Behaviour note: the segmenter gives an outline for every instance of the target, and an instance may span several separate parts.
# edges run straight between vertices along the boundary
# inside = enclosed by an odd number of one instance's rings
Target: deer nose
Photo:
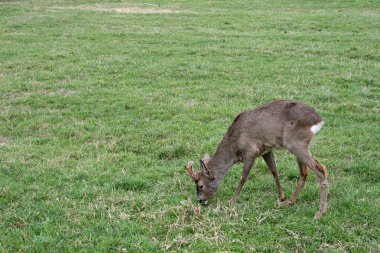
[[[198,200],[198,201],[201,205],[206,206],[208,202],[207,200]]]

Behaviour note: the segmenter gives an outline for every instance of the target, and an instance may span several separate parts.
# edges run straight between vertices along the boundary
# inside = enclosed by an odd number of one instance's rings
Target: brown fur
[[[205,162],[201,162],[201,171],[197,176],[196,184],[197,188],[197,199],[202,203],[206,203],[217,189],[227,170],[234,164],[240,161],[244,163],[242,175],[240,182],[231,201],[232,204],[236,202],[242,188],[247,179],[251,168],[255,160],[259,156],[263,156],[274,177],[279,195],[279,199],[282,203],[285,199],[279,180],[272,150],[274,148],[284,148],[296,156],[299,163],[300,171],[300,180],[295,191],[290,199],[287,203],[292,204],[305,184],[307,175],[307,167],[311,169],[316,173],[321,185],[320,209],[315,217],[320,218],[327,210],[327,168],[312,157],[309,150],[309,146],[314,135],[310,129],[314,125],[318,124],[322,121],[322,117],[311,107],[300,102],[282,100],[259,106],[252,110],[241,113],[236,117],[221,141],[214,155]]]

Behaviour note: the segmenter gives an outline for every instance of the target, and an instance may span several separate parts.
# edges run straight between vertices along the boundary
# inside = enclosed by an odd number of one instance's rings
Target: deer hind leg
[[[316,213],[314,218],[317,219],[321,218],[323,214],[327,212],[327,190],[328,186],[327,171],[326,167],[313,158],[307,146],[303,145],[297,145],[299,146],[294,146],[288,150],[296,156],[298,160],[315,172],[319,180],[320,184],[320,210]]]
[[[297,186],[294,192],[290,198],[288,202],[289,205],[293,205],[301,191],[304,186],[305,185],[308,173],[308,167],[303,163],[299,160],[297,160],[299,168],[300,175]]]
[[[320,219],[321,218],[323,214],[327,212],[327,201],[328,185],[327,172],[327,168],[322,164],[316,160],[314,160],[316,165],[315,166],[316,173],[319,173],[320,185],[320,209],[316,214],[314,218],[316,219]]]
[[[263,158],[271,172],[274,178],[276,186],[278,191],[279,197],[278,201],[281,203],[285,201],[285,196],[278,177],[277,167],[276,166],[273,152],[271,151],[263,155]]]
[[[235,204],[240,194],[242,188],[246,181],[247,181],[249,173],[257,156],[256,154],[251,154],[253,155],[247,155],[244,157],[243,164],[244,162],[241,178],[233,196],[231,200],[230,199],[230,204],[233,205]]]

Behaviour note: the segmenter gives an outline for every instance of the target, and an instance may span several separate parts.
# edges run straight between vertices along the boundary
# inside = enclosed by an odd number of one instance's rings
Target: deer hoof
[[[315,220],[319,220],[323,215],[323,213],[319,211],[315,214],[314,219]]]
[[[314,218],[315,220],[319,220],[326,212],[326,210],[321,210],[323,211],[319,210],[315,215]]]
[[[283,206],[288,207],[289,205],[289,201],[284,199],[283,200],[279,199],[278,199],[276,203],[278,207],[282,207]]]

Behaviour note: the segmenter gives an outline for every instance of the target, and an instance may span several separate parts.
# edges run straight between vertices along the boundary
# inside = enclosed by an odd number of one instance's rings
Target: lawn
[[[380,115],[380,1],[184,1],[117,1],[31,0],[27,1],[0,1],[0,252],[317,252],[380,252]],[[329,168],[329,211],[321,220],[315,221],[313,217],[319,206],[319,183],[311,172],[307,184],[294,205],[290,208],[276,207],[277,193],[272,175],[261,158],[257,160],[235,206],[228,205],[241,174],[241,164],[233,166],[227,174],[218,193],[208,206],[202,207],[196,203],[194,182],[186,176],[184,167],[190,159],[197,162],[206,152],[212,154],[236,115],[243,111],[276,99],[300,100],[316,108],[326,123],[314,139],[311,150],[314,156]],[[288,198],[295,188],[299,176],[295,158],[282,149],[275,152],[281,183]]]

